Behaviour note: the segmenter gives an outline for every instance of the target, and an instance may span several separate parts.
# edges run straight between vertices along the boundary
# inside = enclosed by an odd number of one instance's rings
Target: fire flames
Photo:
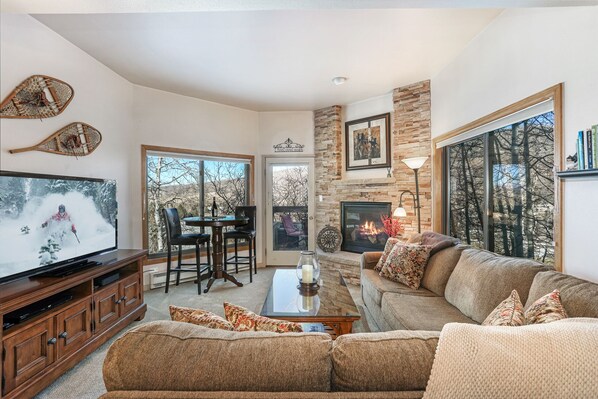
[[[362,225],[360,227],[360,233],[364,235],[370,236],[374,236],[384,232],[384,228],[378,228],[374,222],[372,221],[367,221]]]

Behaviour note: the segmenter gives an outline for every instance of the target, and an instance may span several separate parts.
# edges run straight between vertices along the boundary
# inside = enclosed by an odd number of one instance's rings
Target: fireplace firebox
[[[382,251],[389,236],[385,233],[382,218],[391,215],[391,202],[347,202],[343,201],[341,204],[341,230],[343,238],[341,250],[350,252],[361,253],[367,251]]]

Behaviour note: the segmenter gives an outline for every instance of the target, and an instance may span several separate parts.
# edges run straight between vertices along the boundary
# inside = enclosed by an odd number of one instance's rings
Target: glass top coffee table
[[[261,315],[268,317],[290,321],[310,323],[322,323],[330,334],[334,337],[352,332],[352,323],[361,318],[359,311],[352,298],[344,279],[339,271],[322,270],[320,275],[319,288],[314,295],[299,293],[298,284],[296,269],[277,269],[273,277],[272,283],[262,308]]]

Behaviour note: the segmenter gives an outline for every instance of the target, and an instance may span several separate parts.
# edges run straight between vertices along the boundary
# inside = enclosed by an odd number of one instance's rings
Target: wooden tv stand
[[[0,285],[0,324],[4,324],[4,315],[63,292],[73,296],[71,300],[6,329],[0,329],[0,339],[2,343],[2,383],[0,398],[32,397],[91,353],[134,320],[140,320],[144,317],[147,307],[143,300],[143,261],[147,254],[145,250],[123,249],[91,258],[103,264],[63,277],[33,277],[20,279]],[[101,287],[95,286],[94,279],[118,271],[118,280]]]

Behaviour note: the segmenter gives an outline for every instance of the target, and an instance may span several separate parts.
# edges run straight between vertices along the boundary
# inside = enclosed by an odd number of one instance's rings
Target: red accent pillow
[[[231,323],[236,331],[268,331],[280,333],[293,332],[303,332],[301,325],[297,323],[274,319],[258,315],[243,307],[225,302],[224,303],[224,310],[226,319]]]
[[[215,329],[232,330],[234,329],[232,324],[223,318],[211,312],[198,309],[170,305],[169,310],[171,318],[174,321],[185,322]]]
[[[418,290],[424,273],[424,269],[428,261],[432,247],[424,245],[417,245],[413,244],[405,245],[397,242],[391,251],[380,273],[381,276],[390,280],[401,283],[413,289]]]
[[[383,252],[379,260],[374,268],[376,271],[380,272],[385,264],[388,257],[395,244],[399,242],[401,240],[397,239],[399,238],[389,237],[386,242]]]

